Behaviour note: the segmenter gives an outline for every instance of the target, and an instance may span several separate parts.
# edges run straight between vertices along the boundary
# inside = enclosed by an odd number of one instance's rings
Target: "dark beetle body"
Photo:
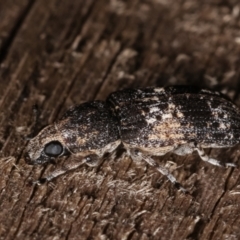
[[[107,98],[106,102],[98,101],[94,101],[82,104],[67,111],[62,118],[53,124],[46,127],[34,138],[28,143],[26,156],[30,163],[35,164],[41,164],[45,162],[49,162],[58,157],[70,153],[83,159],[102,158],[105,153],[112,152],[122,143],[130,156],[135,160],[143,159],[169,178],[175,184],[176,180],[167,170],[155,163],[151,156],[156,156],[163,155],[171,151],[179,155],[185,155],[197,150],[202,159],[216,165],[222,166],[219,161],[208,157],[204,154],[202,149],[212,147],[217,148],[233,146],[239,142],[240,132],[240,112],[238,108],[221,94],[219,93],[193,87],[181,86],[176,87],[135,89],[127,89],[113,93]],[[60,174],[55,174],[50,179]],[[230,164],[227,166],[234,166],[234,164]]]
[[[101,158],[106,152],[112,152],[120,143],[120,139],[117,119],[115,117],[105,102],[99,101],[94,101],[90,102],[87,102],[68,110],[61,119],[43,129],[35,138],[31,139],[27,147],[27,153],[26,157],[30,164],[40,164],[54,160],[56,157],[54,151],[50,150],[50,154],[46,153],[46,146],[52,142],[57,146],[61,145],[63,149],[62,153],[56,155],[61,156],[69,154],[69,153],[80,157],[85,157],[94,154]],[[52,147],[54,147],[53,143]]]
[[[191,143],[199,144],[203,147],[223,147],[232,146],[239,143],[240,135],[240,111],[229,101],[222,95],[217,92],[213,92],[206,90],[199,89],[195,87],[178,86],[178,87],[139,89],[129,89],[113,93],[107,100],[111,105],[119,121],[121,140],[130,147],[152,149],[164,147],[174,148],[180,145]]]
[[[95,101],[91,102],[87,102],[68,110],[63,116],[56,124],[61,131],[63,138],[71,153],[78,154],[78,153],[91,150],[91,151],[95,151],[103,148],[107,145],[111,143],[115,142],[120,139],[118,127],[117,120],[113,115],[111,111],[105,102],[99,101]]]

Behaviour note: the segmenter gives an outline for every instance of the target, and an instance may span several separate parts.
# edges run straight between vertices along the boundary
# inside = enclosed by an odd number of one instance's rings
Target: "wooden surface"
[[[110,0],[74,0],[70,1],[48,0],[0,0],[0,147],[1,151],[0,198],[0,239],[143,239],[240,239],[240,182],[238,169],[223,169],[207,164],[200,160],[196,153],[186,157],[177,157],[171,154],[159,159],[165,165],[169,165],[177,179],[190,191],[192,195],[185,195],[177,190],[169,181],[144,163],[136,164],[125,156],[111,161],[107,159],[97,168],[84,166],[47,184],[40,186],[34,186],[30,183],[53,170],[56,166],[30,166],[26,164],[22,155],[27,143],[25,138],[32,130],[32,105],[37,103],[41,110],[39,129],[58,118],[69,106],[93,99],[105,99],[110,92],[126,87],[162,86],[178,84],[190,84],[223,91],[240,107],[240,81],[239,77],[240,51],[240,5],[238,1],[204,0],[143,0]],[[231,149],[209,150],[211,156],[231,162],[238,162],[240,156],[239,145]]]

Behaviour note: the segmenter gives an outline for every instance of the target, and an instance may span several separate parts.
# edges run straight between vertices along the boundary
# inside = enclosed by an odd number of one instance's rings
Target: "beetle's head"
[[[60,134],[54,125],[50,125],[46,127],[41,131],[40,131],[38,135],[30,140],[27,146],[25,157],[27,163],[32,164],[54,163],[54,160],[58,157],[64,155],[67,151],[65,147],[64,148],[64,143]]]

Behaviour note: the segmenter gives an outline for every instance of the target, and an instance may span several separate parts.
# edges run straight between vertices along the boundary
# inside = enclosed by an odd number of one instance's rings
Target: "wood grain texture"
[[[20,1],[16,0],[6,1],[0,0],[0,146],[1,150],[0,187],[0,239],[170,239],[240,239],[239,169],[222,169],[202,162],[196,154],[186,157],[177,157],[171,154],[157,160],[165,164],[169,164],[175,177],[193,194],[187,195],[177,191],[165,178],[144,163],[136,164],[124,155],[116,159],[105,159],[99,167],[95,168],[84,166],[47,184],[40,186],[34,186],[30,183],[53,170],[57,166],[33,167],[26,164],[22,155],[28,141],[24,139],[32,130],[32,105],[37,103],[41,109],[38,130],[60,117],[69,106],[94,99],[104,100],[110,92],[126,87],[161,86],[179,84],[190,84],[225,92],[230,97],[240,106],[239,58],[240,54],[239,16],[240,6],[238,1],[227,1],[213,0],[209,1],[185,0],[181,1],[149,0],[110,0],[66,1],[52,0]],[[239,145],[231,149],[211,150],[207,151],[212,157],[237,163],[240,155]]]

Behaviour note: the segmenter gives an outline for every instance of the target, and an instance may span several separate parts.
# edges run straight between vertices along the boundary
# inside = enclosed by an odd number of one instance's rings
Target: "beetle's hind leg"
[[[197,151],[199,155],[202,160],[207,162],[213,165],[221,167],[235,167],[237,166],[233,163],[223,163],[215,159],[208,156],[205,152],[201,146],[196,145],[192,143],[185,145],[180,146],[173,151],[176,154],[182,156],[189,154],[196,150]]]
[[[210,158],[204,151],[201,147],[196,147],[195,149],[198,153],[200,157],[202,160],[207,162],[213,165],[215,165],[221,167],[237,167],[236,164],[232,163],[223,163],[213,158]]]
[[[182,186],[176,179],[169,171],[168,169],[158,164],[154,159],[147,155],[145,155],[141,152],[140,151],[135,149],[130,149],[132,150],[128,151],[129,154],[134,161],[144,160],[145,161],[150,165],[156,169],[158,171],[169,179],[174,185],[174,186],[180,190],[185,193],[188,193],[188,191],[183,187]]]

